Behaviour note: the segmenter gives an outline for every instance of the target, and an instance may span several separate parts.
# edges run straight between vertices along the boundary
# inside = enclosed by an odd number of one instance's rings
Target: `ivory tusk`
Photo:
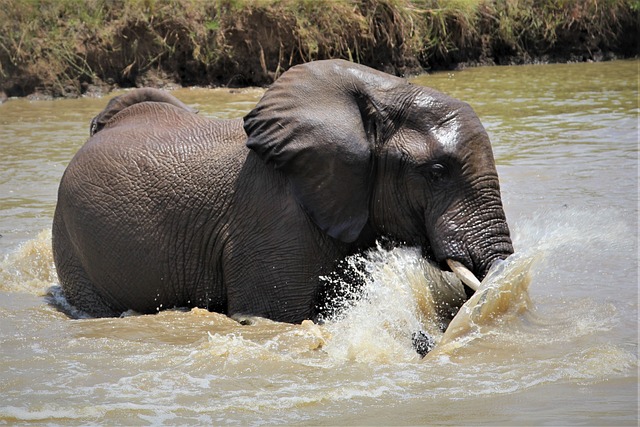
[[[447,259],[446,262],[451,269],[461,281],[475,291],[477,291],[481,284],[481,283],[472,272],[461,263],[457,261],[451,259]]]

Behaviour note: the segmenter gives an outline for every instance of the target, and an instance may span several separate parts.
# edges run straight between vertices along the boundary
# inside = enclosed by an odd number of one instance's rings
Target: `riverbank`
[[[0,10],[0,96],[69,97],[98,95],[119,87],[222,86],[232,87],[268,85],[293,64],[319,59],[345,58],[397,75],[482,65],[580,61],[595,61],[638,56],[640,0],[453,0],[449,1],[427,0],[230,0],[209,2],[189,0],[46,0],[38,1],[0,0],[4,5]]]

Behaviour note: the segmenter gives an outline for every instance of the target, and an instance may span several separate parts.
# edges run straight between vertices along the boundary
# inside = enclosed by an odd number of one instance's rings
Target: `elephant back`
[[[183,103],[175,97],[167,92],[152,88],[140,88],[116,97],[110,100],[105,109],[92,119],[90,125],[90,136],[92,136],[104,128],[107,123],[116,115],[127,108],[133,105],[144,102],[154,102],[170,104],[186,111],[194,114],[199,111],[192,108]]]

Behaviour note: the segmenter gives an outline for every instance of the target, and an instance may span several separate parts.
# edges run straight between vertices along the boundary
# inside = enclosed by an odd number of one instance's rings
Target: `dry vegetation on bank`
[[[76,96],[87,92],[108,90],[114,86],[212,85],[237,86],[269,84],[290,66],[306,61],[329,58],[345,58],[399,75],[471,65],[597,60],[638,55],[638,45],[640,0],[252,0],[0,0],[0,95],[3,91],[9,96],[23,96],[35,93],[53,96]]]

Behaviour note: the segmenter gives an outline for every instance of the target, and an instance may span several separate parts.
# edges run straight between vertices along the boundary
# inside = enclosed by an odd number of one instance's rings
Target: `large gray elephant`
[[[470,106],[441,93],[348,61],[330,60],[295,66],[281,76],[244,119],[220,120],[201,117],[170,95],[149,88],[131,92],[112,101],[92,123],[92,136],[72,159],[61,181],[53,225],[53,254],[61,285],[68,302],[93,316],[113,316],[130,309],[146,314],[173,307],[200,307],[231,315],[255,315],[295,323],[317,316],[322,290],[321,276],[332,272],[343,257],[373,246],[382,235],[408,245],[421,245],[424,255],[448,270],[447,264],[482,279],[494,261],[508,257],[513,250],[500,196],[499,183],[489,138]]]

